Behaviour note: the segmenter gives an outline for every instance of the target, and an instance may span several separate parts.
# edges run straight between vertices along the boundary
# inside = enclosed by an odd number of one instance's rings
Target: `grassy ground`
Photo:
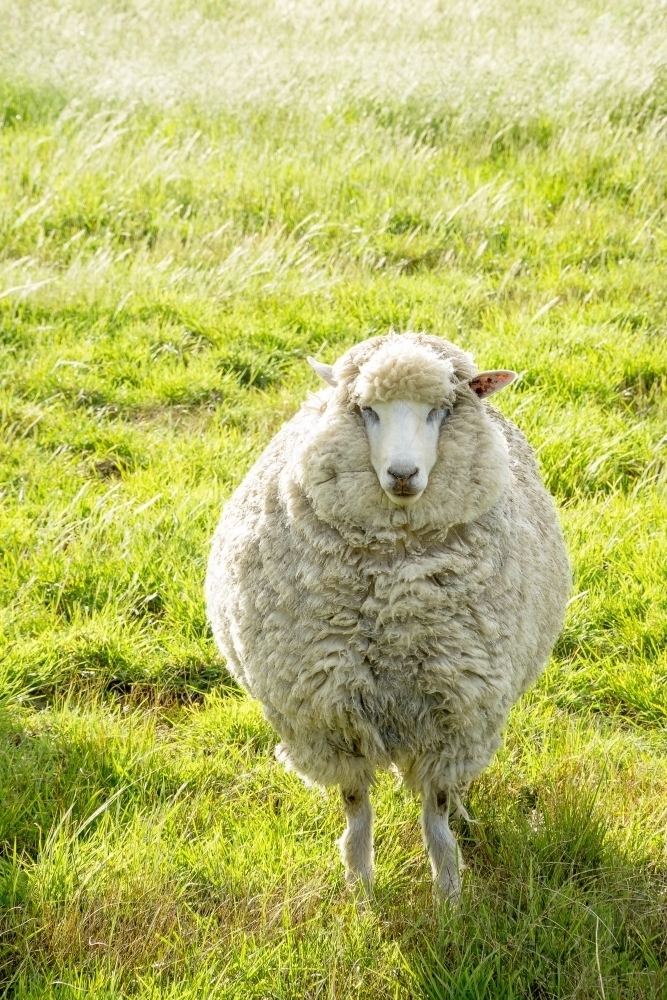
[[[667,996],[667,591],[666,400],[667,24],[661,4],[407,4],[240,4],[225,0],[5,1],[0,8],[0,557],[2,706],[0,710],[0,977],[7,997],[332,998],[657,998]],[[559,506],[576,577],[566,627],[544,679],[512,713],[503,749],[471,791],[469,808],[477,823],[459,829],[469,869],[459,910],[434,907],[415,805],[387,775],[376,789],[378,884],[373,905],[358,909],[345,890],[334,841],[343,822],[335,799],[304,788],[272,760],[275,735],[226,675],[208,634],[201,593],[208,542],[223,501],[315,380],[302,359],[310,352],[331,361],[350,344],[391,326],[440,332],[475,352],[481,367],[516,367],[524,376],[498,403],[529,435]]]

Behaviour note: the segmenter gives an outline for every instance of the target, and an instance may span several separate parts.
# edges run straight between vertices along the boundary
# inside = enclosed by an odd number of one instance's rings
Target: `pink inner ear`
[[[471,380],[469,384],[472,390],[477,394],[479,398],[483,398],[503,388],[510,383],[516,378],[516,372],[500,370],[498,371],[483,372]]]

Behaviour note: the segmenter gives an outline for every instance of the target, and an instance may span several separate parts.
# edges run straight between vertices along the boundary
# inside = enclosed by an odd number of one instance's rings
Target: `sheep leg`
[[[462,862],[457,842],[449,827],[450,791],[437,791],[431,787],[422,792],[422,830],[424,843],[429,856],[436,887],[445,899],[455,900],[460,895]]]
[[[368,785],[361,785],[354,788],[341,786],[342,799],[347,821],[346,829],[338,842],[346,872],[347,879],[350,884],[356,884],[360,880],[367,894],[371,892],[373,877],[373,816]]]

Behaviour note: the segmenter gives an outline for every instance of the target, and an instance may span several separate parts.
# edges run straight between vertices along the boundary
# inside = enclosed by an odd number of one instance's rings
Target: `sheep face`
[[[382,488],[392,503],[398,506],[408,506],[414,504],[421,496],[428,483],[429,475],[438,457],[438,443],[441,427],[448,414],[448,410],[417,401],[403,400],[392,400],[359,407],[370,446],[370,458]]]
[[[447,533],[453,525],[475,520],[489,510],[509,484],[509,459],[505,438],[488,408],[479,402],[514,379],[513,371],[478,372],[470,356],[454,345],[426,334],[406,334],[373,338],[354,346],[331,367],[309,358],[310,364],[330,388],[305,407],[304,418],[311,429],[299,444],[293,476],[320,521],[330,525],[352,545],[371,544],[378,550],[395,547],[395,532],[403,526],[413,537],[423,531]]]

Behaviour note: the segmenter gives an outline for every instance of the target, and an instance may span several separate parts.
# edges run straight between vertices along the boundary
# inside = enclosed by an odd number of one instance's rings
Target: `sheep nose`
[[[388,474],[394,481],[392,488],[393,492],[398,493],[411,493],[415,491],[411,482],[419,473],[419,468],[406,464],[400,464],[396,463],[387,469]]]

